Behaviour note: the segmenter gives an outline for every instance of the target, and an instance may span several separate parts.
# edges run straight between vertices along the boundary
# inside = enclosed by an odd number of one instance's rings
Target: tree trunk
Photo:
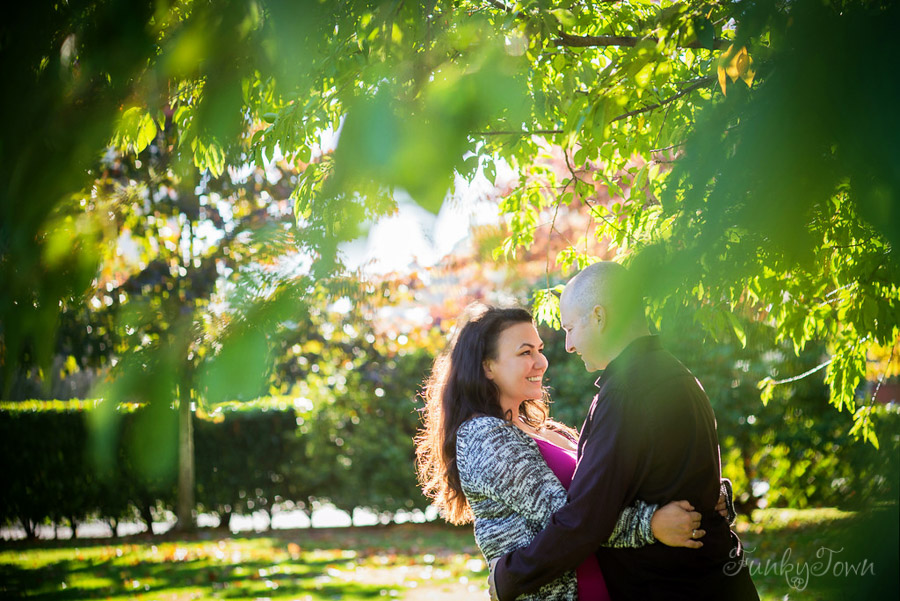
[[[231,531],[231,521],[233,512],[229,510],[227,511],[222,511],[220,514],[220,518],[219,529]]]
[[[22,519],[21,521],[26,534],[26,538],[29,540],[32,540],[36,538],[36,523],[29,519]]]
[[[140,503],[140,510],[141,516],[147,527],[148,533],[154,535],[152,527],[153,523],[153,519],[150,502],[145,502]]]
[[[311,530],[314,526],[312,521],[313,513],[313,497],[308,497],[306,506],[302,510],[307,517],[309,521],[309,527]]]
[[[69,516],[68,519],[69,522],[72,530],[71,539],[75,539],[77,536],[77,522],[75,517],[73,516]]]
[[[187,383],[187,377],[179,387],[179,468],[177,514],[177,522],[176,527],[181,531],[193,530],[195,526],[193,514],[195,496],[194,492],[195,480],[192,417],[190,387]]]

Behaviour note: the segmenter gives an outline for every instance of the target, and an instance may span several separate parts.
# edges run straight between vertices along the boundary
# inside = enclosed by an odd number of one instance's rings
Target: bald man
[[[698,599],[758,600],[758,595],[743,562],[739,542],[724,518],[715,511],[721,472],[715,421],[707,396],[692,373],[661,347],[658,338],[650,335],[638,286],[620,264],[601,261],[581,271],[566,285],[560,300],[561,322],[566,334],[566,351],[580,354],[588,372],[603,370],[579,440],[577,468],[569,490],[568,501],[530,545],[499,558],[491,574],[492,595],[502,601],[510,601],[537,588],[579,565],[589,554],[596,554],[613,600]],[[635,499],[662,505],[672,499],[687,499],[701,514],[706,535],[700,548],[668,547],[658,543],[637,549],[600,547],[612,532],[618,513]]]

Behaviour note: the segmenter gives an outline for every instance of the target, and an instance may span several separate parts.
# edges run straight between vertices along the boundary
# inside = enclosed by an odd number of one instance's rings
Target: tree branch
[[[550,231],[548,235],[548,239],[546,253],[546,268],[545,272],[546,278],[546,288],[550,290],[550,252],[551,248],[550,239],[553,233],[563,195],[561,194],[557,196],[555,209],[550,226]]]
[[[528,16],[521,12],[516,12],[514,13],[512,9],[503,2],[496,0],[486,0],[488,4],[494,7],[504,11],[510,14],[514,14],[517,18],[522,19],[528,18],[526,17]]]
[[[573,47],[608,47],[612,46],[633,47],[643,40],[653,38],[646,38],[631,36],[602,35],[598,36],[583,36],[575,35],[560,31],[559,36],[554,42],[556,46]],[[677,46],[678,48],[709,49],[698,40]],[[722,39],[718,39],[713,42],[712,49],[717,49],[725,47],[730,41]]]
[[[634,47],[641,41],[647,38],[632,36],[601,35],[597,36],[582,36],[560,31],[558,39],[552,40],[556,46],[569,47]],[[528,15],[522,12],[515,12],[504,2],[500,0],[484,0],[490,5],[520,19],[527,19]],[[703,49],[709,49],[698,40],[686,44],[676,46],[680,48]],[[712,49],[721,49],[731,42],[721,38],[713,41]],[[602,0],[606,3],[613,4],[620,0]]]
[[[646,112],[651,111],[666,105],[678,99],[712,81],[712,77],[707,77],[697,80],[691,85],[670,97],[664,99],[657,103],[627,112],[611,119],[610,122],[614,122],[620,120]]]
[[[540,130],[523,131],[507,130],[501,130],[477,132],[477,135],[485,136],[500,135],[517,135],[521,136],[540,135],[555,135],[565,133],[560,129],[544,129]]]
[[[771,382],[772,385],[780,385],[797,381],[809,376],[823,369],[833,362],[833,358],[799,375]]]
[[[660,153],[675,149],[684,146],[686,142],[678,142],[680,143],[673,144],[669,146],[661,148],[652,149],[648,152],[653,153]]]
[[[573,197],[577,192],[577,187],[574,181],[577,181],[587,185],[593,187],[591,183],[583,180],[578,176],[574,167],[570,162],[568,150],[567,151],[564,147],[563,152],[566,165],[572,177]],[[607,225],[623,234],[627,234],[626,232],[606,218],[590,204],[590,200],[586,197],[582,197],[583,202],[587,205],[592,214],[598,219],[604,221]]]
[[[691,85],[675,94],[656,103],[627,112],[617,116],[609,120],[610,123],[643,113],[652,111],[668,104],[713,81],[711,77],[706,77],[694,81]],[[485,136],[500,135],[517,135],[521,136],[540,135],[555,135],[564,133],[564,130],[558,129],[540,129],[542,130],[520,131],[510,130],[488,131],[477,132],[477,135]]]

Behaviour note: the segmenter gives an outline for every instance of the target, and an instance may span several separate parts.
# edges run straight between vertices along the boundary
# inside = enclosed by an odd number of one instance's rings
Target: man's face
[[[603,308],[599,306],[588,308],[579,307],[573,300],[563,293],[560,303],[561,324],[566,334],[565,348],[567,352],[576,353],[581,357],[585,365],[586,370],[590,372],[605,369],[609,361],[603,352],[603,318],[605,314]]]

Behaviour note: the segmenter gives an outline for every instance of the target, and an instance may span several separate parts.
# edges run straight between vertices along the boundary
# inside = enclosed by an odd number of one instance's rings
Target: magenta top
[[[594,555],[590,555],[576,570],[576,575],[579,601],[610,601],[610,597],[597,560]],[[560,481],[565,489],[568,490],[574,474],[577,461],[576,453],[540,439],[534,439],[537,443],[543,457],[550,468]]]

